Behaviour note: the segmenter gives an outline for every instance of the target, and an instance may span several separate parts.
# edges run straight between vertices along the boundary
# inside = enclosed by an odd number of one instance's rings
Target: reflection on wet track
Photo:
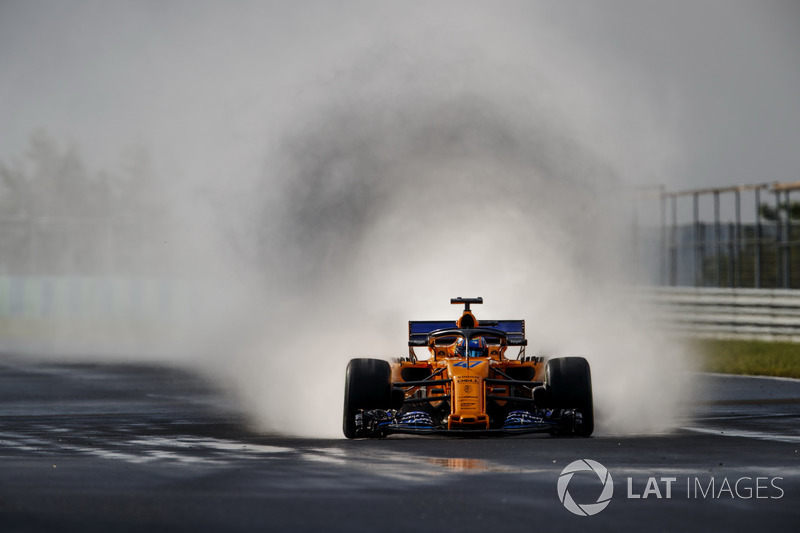
[[[650,520],[668,529],[696,530],[756,528],[768,523],[773,531],[793,531],[800,514],[795,504],[800,496],[800,381],[701,375],[702,396],[682,428],[670,434],[645,436],[600,435],[589,439],[553,438],[541,435],[473,439],[400,437],[367,441],[304,439],[255,432],[227,396],[187,372],[142,365],[92,365],[29,363],[7,358],[0,360],[0,520],[4,531],[159,531],[227,530],[232,531],[385,531],[451,529],[474,531],[490,528],[530,531],[545,523],[550,530],[639,528]],[[776,480],[786,496],[780,499],[626,498],[626,479],[640,493],[650,478],[674,477],[698,482],[764,477]],[[595,517],[575,517],[559,501],[555,486],[563,467],[583,457],[605,464],[617,484],[609,507]],[[591,491],[591,480],[576,479],[569,489]]]
[[[683,428],[690,431],[730,437],[739,437],[790,443],[800,443],[800,380],[777,378],[712,375],[705,375],[701,381],[706,397],[700,400],[692,418]]]

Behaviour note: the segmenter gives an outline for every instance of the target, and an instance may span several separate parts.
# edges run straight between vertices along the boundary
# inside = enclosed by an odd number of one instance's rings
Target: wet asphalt
[[[383,440],[301,439],[254,431],[231,399],[197,376],[178,369],[146,365],[38,363],[0,356],[0,531],[173,531],[592,531],[799,531],[800,519],[800,381],[700,375],[704,395],[674,432],[645,436],[600,435],[588,439],[558,438],[540,435],[472,439],[395,436]],[[557,483],[567,465],[588,458],[606,467],[614,494],[603,509],[591,516],[574,515],[561,502]],[[579,470],[565,484],[564,496],[590,512],[605,486],[596,473]]]

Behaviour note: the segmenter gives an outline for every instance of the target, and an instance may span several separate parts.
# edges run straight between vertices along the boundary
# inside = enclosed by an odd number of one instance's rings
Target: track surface
[[[800,511],[800,381],[703,375],[707,395],[679,431],[659,436],[600,436],[589,439],[558,439],[545,436],[481,439],[394,437],[380,441],[312,440],[260,434],[250,430],[232,404],[207,384],[185,372],[151,366],[23,363],[20,359],[0,358],[0,531],[14,531],[506,531],[567,530],[708,531],[798,531]],[[605,464],[614,479],[614,496],[605,511],[590,517],[572,515],[559,501],[556,486],[563,467],[583,457]],[[595,474],[578,473],[569,484],[570,495],[580,503],[595,503],[602,486]],[[629,477],[631,494],[642,496],[651,476],[659,486],[660,500],[651,489],[647,498],[627,498]],[[674,477],[669,500],[662,477]],[[735,482],[744,477],[738,494],[732,494]],[[718,494],[726,481],[732,490]]]

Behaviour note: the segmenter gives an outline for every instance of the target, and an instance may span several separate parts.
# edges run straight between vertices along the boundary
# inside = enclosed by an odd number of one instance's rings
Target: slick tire
[[[590,366],[584,357],[564,357],[547,360],[545,371],[545,380],[548,393],[550,406],[554,408],[575,409],[581,412],[582,418],[582,425],[575,435],[587,437],[593,433],[594,427],[594,421],[592,387]]]
[[[388,409],[392,403],[391,388],[391,369],[389,363],[383,360],[362,358],[360,359],[352,359],[347,366],[344,399],[343,422],[343,430],[345,437],[349,439],[356,438],[355,416],[360,409]]]

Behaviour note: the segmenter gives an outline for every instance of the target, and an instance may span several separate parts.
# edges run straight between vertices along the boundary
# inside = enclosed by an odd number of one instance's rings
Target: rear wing
[[[450,329],[457,328],[456,321],[409,321],[409,341],[408,345],[411,347],[422,347],[427,346],[427,335],[433,331],[440,329]],[[484,327],[497,329],[506,333],[508,341],[508,346],[527,346],[527,341],[525,335],[525,324],[524,320],[506,320],[492,321],[481,320],[479,324],[482,329]]]

